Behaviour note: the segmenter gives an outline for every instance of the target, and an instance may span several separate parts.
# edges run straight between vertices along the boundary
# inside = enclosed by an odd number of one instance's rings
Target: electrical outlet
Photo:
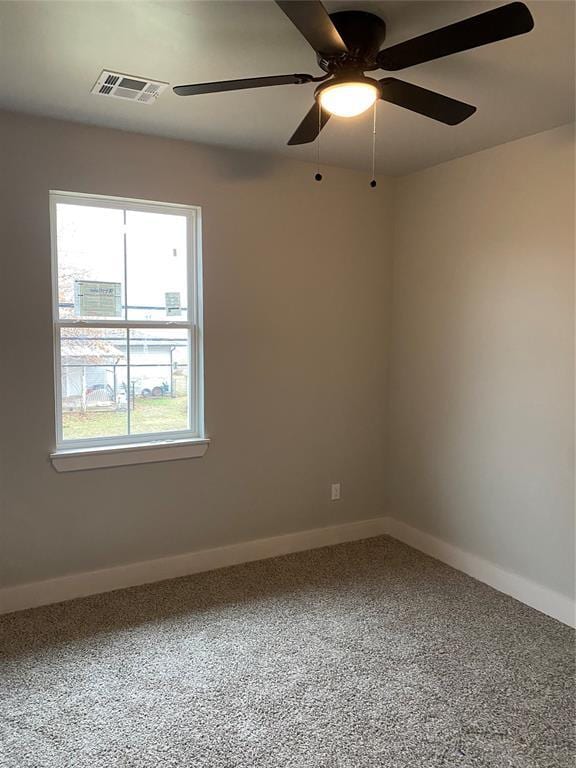
[[[331,486],[331,499],[332,501],[339,500],[341,497],[341,486],[339,482],[337,483],[332,483]]]

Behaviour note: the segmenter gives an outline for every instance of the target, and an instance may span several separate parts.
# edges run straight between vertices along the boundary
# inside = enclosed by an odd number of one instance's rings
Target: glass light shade
[[[330,86],[322,90],[319,95],[320,105],[327,111],[337,116],[348,117],[359,115],[373,105],[378,95],[377,89],[374,85],[364,82],[349,82],[347,83],[338,83]]]

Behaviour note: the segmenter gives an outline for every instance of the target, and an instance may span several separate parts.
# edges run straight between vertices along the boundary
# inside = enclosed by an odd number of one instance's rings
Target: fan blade
[[[420,36],[383,50],[378,54],[377,61],[380,68],[389,71],[395,71],[508,38],[529,32],[534,28],[534,21],[528,8],[521,2],[514,2]]]
[[[297,28],[316,52],[327,55],[334,55],[348,52],[347,47],[323,5],[319,0],[276,0],[276,3]]]
[[[461,123],[476,111],[476,107],[453,99],[440,94],[394,78],[384,78],[379,81],[382,90],[381,99],[420,114],[448,125],[455,125]]]
[[[320,105],[316,101],[302,121],[288,142],[288,145],[298,145],[313,142],[317,137],[319,133],[329,120],[330,114],[326,110],[322,110],[320,119]]]
[[[186,96],[229,91],[289,84],[300,84],[309,82],[313,79],[313,75],[303,74],[293,74],[289,75],[284,75],[242,79],[205,83],[177,86],[173,88],[174,92],[180,96]]]

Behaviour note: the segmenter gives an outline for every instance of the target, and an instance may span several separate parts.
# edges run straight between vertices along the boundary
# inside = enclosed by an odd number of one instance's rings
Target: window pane
[[[132,320],[136,319],[157,320],[187,319],[187,218],[182,215],[177,215],[132,211],[126,211],[127,231],[127,252],[128,318]]]
[[[188,346],[189,332],[184,329],[149,328],[145,330],[133,329],[129,330],[130,346],[131,433],[135,434],[165,432],[189,429],[189,350]]]
[[[124,318],[124,211],[116,209],[58,203],[56,207],[57,219],[58,299],[60,318]]]
[[[61,328],[60,333],[61,371],[61,403],[63,440],[74,440],[111,436],[127,435],[126,350],[127,331],[119,329],[87,328]]]

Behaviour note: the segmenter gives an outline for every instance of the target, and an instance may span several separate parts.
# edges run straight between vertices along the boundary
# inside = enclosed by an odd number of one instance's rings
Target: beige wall
[[[562,128],[492,149],[371,189],[366,174],[327,168],[322,184],[313,181],[313,166],[109,130],[0,112],[0,310],[4,314],[1,362],[3,471],[0,492],[0,583],[8,585],[292,531],[388,514],[568,595],[573,588],[573,362],[574,142],[571,128]],[[204,218],[207,428],[214,441],[203,459],[57,475],[47,458],[54,444],[48,189],[115,195],[202,205]],[[342,481],[343,500],[329,502],[329,483]],[[395,222],[392,288],[388,282]]]
[[[389,506],[391,515],[551,588],[570,595],[574,589],[574,295],[574,127],[567,126],[472,155],[398,180],[395,196],[389,407]]]
[[[0,186],[2,307],[10,319],[2,351],[2,445],[4,452],[0,545],[1,583],[14,584],[249,539],[376,516],[382,513],[389,209],[386,185],[370,190],[368,174],[326,168],[323,183],[314,182],[312,166],[81,125],[0,113]],[[54,444],[48,194],[49,188],[202,205],[204,228],[207,429],[214,441],[203,459],[57,475],[47,457]],[[330,481],[342,481],[343,500],[329,502]]]

